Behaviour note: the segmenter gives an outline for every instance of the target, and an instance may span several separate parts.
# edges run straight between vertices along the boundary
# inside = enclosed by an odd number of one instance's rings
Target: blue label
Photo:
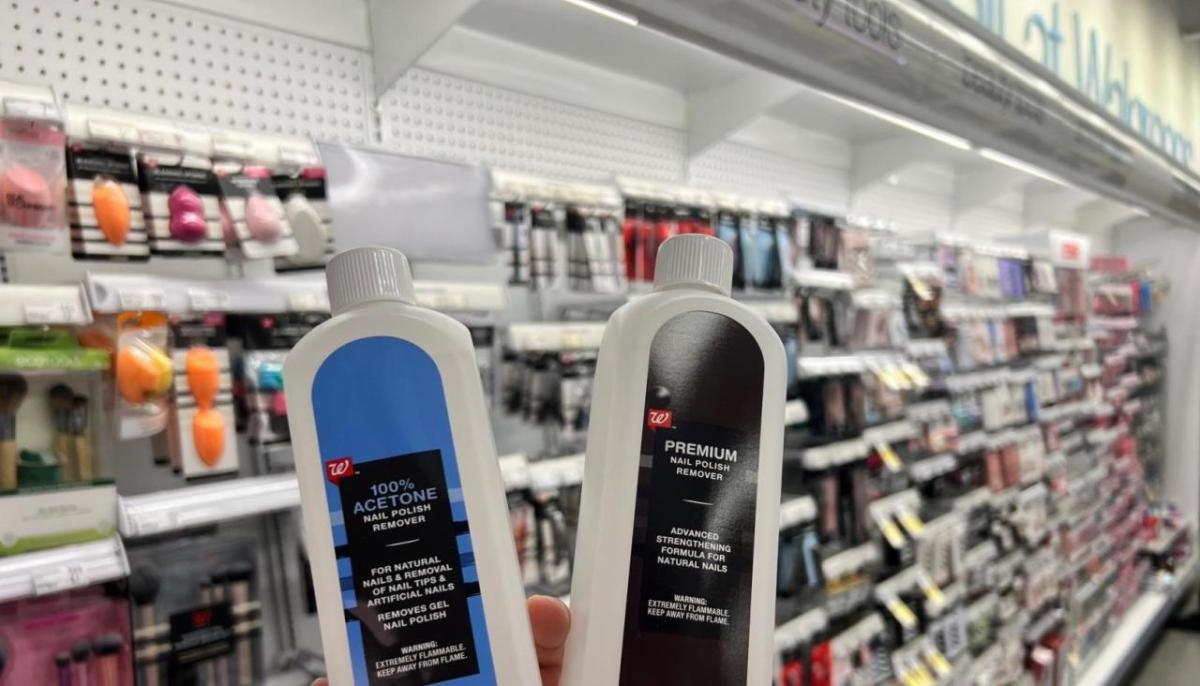
[[[312,400],[348,634],[356,685],[417,686],[427,684],[477,686],[496,683],[458,467],[442,381],[435,362],[424,351],[406,340],[389,337],[374,337],[349,342],[327,357],[313,381]]]

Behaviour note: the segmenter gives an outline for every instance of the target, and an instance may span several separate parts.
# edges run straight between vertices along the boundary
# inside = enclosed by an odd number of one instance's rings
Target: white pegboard
[[[822,165],[800,160],[746,145],[732,142],[721,142],[694,159],[689,166],[688,182],[705,188],[734,189],[740,192],[779,193],[808,208],[830,212],[845,212],[849,204],[849,168]]]
[[[370,57],[365,52],[166,5],[138,0],[9,0],[1,3],[0,34],[0,78],[35,83],[51,83],[61,99],[227,127],[355,143],[368,143],[375,139]]]
[[[620,175],[670,182],[681,182],[686,148],[684,132],[417,68],[410,69],[380,100],[380,132],[383,146],[403,154],[482,163],[501,168],[567,180],[604,181]]]

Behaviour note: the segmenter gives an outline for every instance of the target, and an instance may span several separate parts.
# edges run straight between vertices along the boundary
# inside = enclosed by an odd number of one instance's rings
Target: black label
[[[256,193],[264,197],[276,196],[276,190],[270,178],[249,176],[242,174],[223,174],[216,176],[222,197],[229,198],[247,198]]]
[[[181,683],[186,680],[185,673],[189,672],[192,665],[231,653],[233,638],[233,617],[229,601],[197,607],[172,614],[169,618],[169,634],[171,649],[168,666],[170,673],[170,683]]]
[[[652,341],[647,386],[620,677],[621,686],[676,684],[745,684],[749,636],[759,442],[764,360],[755,338],[734,320],[716,313],[696,311],[680,315],[665,323]]]
[[[247,350],[288,350],[295,346],[303,336],[330,317],[328,313],[310,312],[293,312],[276,314],[233,316],[229,317],[229,328],[232,334],[242,339]]]
[[[178,185],[185,185],[200,195],[216,196],[219,192],[215,174],[209,169],[168,165],[161,165],[138,159],[139,187],[144,192],[160,192],[170,194]]]
[[[327,199],[326,183],[325,179],[319,176],[315,177],[303,176],[277,175],[271,179],[278,198],[285,201],[293,194],[299,194],[310,200],[323,200]]]
[[[347,611],[347,619],[362,623],[363,651],[370,685],[421,686],[479,673],[479,669],[467,598],[479,595],[478,582],[466,584],[456,538],[467,533],[465,525],[456,528],[447,491],[440,450],[434,450],[353,464],[353,475],[340,477],[338,487],[343,509],[348,543],[338,554],[350,557],[356,606]]]
[[[99,175],[105,175],[120,183],[135,183],[137,178],[134,169],[132,156],[128,153],[121,153],[99,150],[91,150],[69,147],[66,158],[68,177],[72,179],[92,179]]]
[[[199,316],[172,316],[169,323],[173,345],[177,349],[195,346],[205,346],[211,348],[224,348],[227,344],[225,324],[226,319],[224,313],[207,313]]]

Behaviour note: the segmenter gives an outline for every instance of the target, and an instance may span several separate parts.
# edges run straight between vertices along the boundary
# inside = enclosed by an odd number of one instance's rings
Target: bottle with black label
[[[622,307],[609,321],[601,346],[595,381],[571,599],[572,625],[567,644],[562,683],[566,686],[663,686],[702,684],[766,686],[773,673],[774,615],[786,370],[782,341],[764,319],[730,297],[734,254],[723,240],[701,235],[681,235],[664,242],[657,256],[654,293]]]
[[[306,334],[286,358],[284,384],[326,665],[332,686],[416,686],[441,683],[524,686],[538,683],[539,675],[501,477],[470,334],[465,326],[442,314],[415,305],[411,274],[404,254],[389,248],[359,248],[336,255],[326,268],[332,318]]]

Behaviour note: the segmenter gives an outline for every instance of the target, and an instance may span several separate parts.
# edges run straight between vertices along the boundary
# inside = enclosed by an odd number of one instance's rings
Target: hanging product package
[[[155,312],[125,312],[101,318],[80,338],[88,345],[108,350],[114,355],[114,366],[118,433],[121,439],[129,439],[153,436],[165,428],[168,415],[167,396],[175,377],[168,347],[167,321],[165,315]]]
[[[173,349],[171,356],[174,378],[174,393],[169,395],[167,430],[157,436],[156,454],[167,454],[174,469],[188,479],[239,471],[239,463],[236,439],[229,351],[226,345],[225,316],[220,313],[209,313],[196,318],[173,318],[170,324]]]
[[[64,156],[65,136],[60,112],[48,90],[41,99],[28,96],[15,85],[0,82],[0,97],[2,104],[0,111],[0,249],[14,251],[62,252],[67,247],[68,235],[66,229],[65,196],[66,177]]]
[[[7,331],[0,349],[0,511],[0,556],[107,537],[115,531],[115,494],[110,461],[113,450],[109,404],[104,399],[111,356],[105,351],[82,347],[70,330],[54,328],[18,328]]]
[[[221,211],[222,231],[227,244],[233,248],[233,254],[245,260],[292,256],[298,253],[299,247],[281,201],[276,194],[269,169],[258,166],[245,166],[238,172],[218,174],[217,179],[221,197]],[[325,244],[319,241],[315,251],[323,257]]]
[[[334,251],[334,238],[331,212],[328,200],[325,167],[306,167],[293,174],[275,174],[271,179],[277,196],[283,205],[284,214],[296,244],[295,254],[277,256],[275,260],[276,269],[280,271],[299,269],[322,268]]]
[[[210,159],[192,155],[144,153],[138,156],[138,175],[144,213],[152,255],[175,257],[224,257],[225,249],[218,202],[219,189]]]

